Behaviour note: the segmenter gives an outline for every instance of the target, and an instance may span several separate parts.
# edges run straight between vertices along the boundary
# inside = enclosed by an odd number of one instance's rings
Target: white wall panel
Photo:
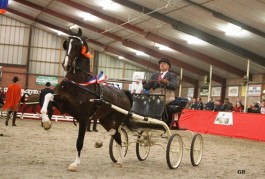
[[[4,63],[8,63],[8,53],[7,52],[8,48],[5,44],[4,47],[3,61]]]
[[[144,71],[144,70],[135,66],[120,60],[120,59],[100,53],[99,56],[98,71],[104,71],[104,73],[109,77],[107,78],[122,79],[132,79],[133,73],[136,71]]]
[[[9,44],[15,44],[15,34],[16,30],[15,32],[16,27],[12,27],[14,28],[10,28],[10,32],[9,37],[10,35],[9,40]]]
[[[0,63],[14,64],[21,65],[25,65],[26,63],[26,59],[27,55],[25,54],[28,52],[22,49],[28,46],[28,42],[29,26],[26,25],[10,18],[4,16],[0,16],[0,52],[1,50],[0,59]]]
[[[23,28],[19,28],[19,32],[21,32],[17,34],[19,35],[15,38],[18,40],[18,45],[23,45],[24,43],[24,39],[25,29]]]
[[[33,28],[32,37],[31,54],[30,63],[37,63],[36,68],[38,70],[30,69],[30,73],[36,74],[49,75],[56,76],[60,76],[65,75],[60,71],[58,70],[58,66],[62,61],[64,57],[64,51],[62,48],[62,44],[64,40],[63,38],[54,35],[36,28]]]
[[[4,53],[4,46],[0,44],[0,60],[1,58],[3,63],[3,61],[4,57],[3,59]]]

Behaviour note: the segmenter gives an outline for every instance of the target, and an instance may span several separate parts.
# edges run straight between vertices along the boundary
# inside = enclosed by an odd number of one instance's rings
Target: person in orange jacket
[[[8,122],[11,114],[13,111],[13,115],[12,126],[16,126],[15,120],[16,122],[17,112],[18,110],[20,105],[21,93],[21,86],[18,84],[17,83],[19,80],[17,76],[14,76],[12,80],[14,82],[8,86],[8,89],[6,95],[5,103],[3,107],[3,110],[7,110],[8,111],[7,116],[5,123],[6,126],[8,126]]]

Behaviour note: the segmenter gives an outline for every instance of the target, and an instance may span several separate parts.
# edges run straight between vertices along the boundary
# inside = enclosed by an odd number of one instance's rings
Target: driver
[[[165,103],[167,104],[175,100],[175,95],[174,91],[175,91],[178,85],[177,79],[175,74],[169,71],[171,66],[170,60],[166,58],[162,58],[159,62],[160,72],[158,72],[152,75],[149,81],[142,80],[143,86],[143,88],[147,90],[150,90],[150,94],[161,94],[166,96]]]

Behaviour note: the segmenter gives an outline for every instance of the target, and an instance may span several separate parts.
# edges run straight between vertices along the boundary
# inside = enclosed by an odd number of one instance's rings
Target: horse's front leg
[[[49,93],[45,95],[44,101],[43,105],[41,109],[42,119],[43,126],[45,130],[49,130],[51,128],[51,124],[52,124],[50,120],[47,115],[47,111],[48,105],[51,100],[52,102],[54,98],[53,94]]]
[[[78,154],[76,157],[75,161],[71,164],[69,165],[68,170],[69,171],[77,171],[77,167],[80,163],[80,159],[81,151],[83,147],[83,144],[86,131],[87,121],[88,120],[83,120],[79,122],[79,130],[76,146]]]

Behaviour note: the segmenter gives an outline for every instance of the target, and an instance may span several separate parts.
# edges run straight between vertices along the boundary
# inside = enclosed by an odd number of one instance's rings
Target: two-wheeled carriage
[[[122,113],[130,115],[132,120],[136,123],[139,128],[132,132],[132,131],[127,130],[125,126],[121,127],[119,132],[121,133],[123,153],[124,157],[127,154],[128,148],[131,144],[136,143],[136,155],[139,161],[144,161],[148,157],[151,147],[157,145],[161,146],[166,152],[166,158],[167,164],[170,169],[174,169],[178,167],[182,161],[183,153],[184,148],[190,150],[190,156],[191,162],[193,166],[198,166],[201,162],[203,151],[203,140],[201,135],[192,133],[191,140],[191,144],[189,147],[185,146],[180,135],[175,131],[172,135],[172,131],[170,129],[174,128],[178,130],[180,129],[178,125],[178,120],[182,111],[188,102],[188,98],[175,98],[177,99],[166,106],[161,99],[161,95],[155,95],[137,94],[133,96],[133,105],[131,110],[129,111],[124,110],[116,106],[111,106],[116,110]],[[113,137],[111,137],[109,147],[109,151],[111,160],[116,163],[118,159],[120,150],[119,145],[115,141]],[[128,132],[131,132],[135,138],[131,141],[129,141]]]

